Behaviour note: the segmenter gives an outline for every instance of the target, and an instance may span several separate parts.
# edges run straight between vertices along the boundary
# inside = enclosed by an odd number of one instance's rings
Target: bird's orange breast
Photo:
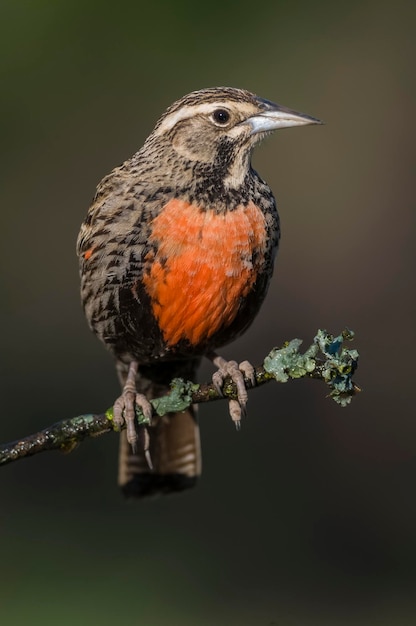
[[[173,198],[151,224],[151,235],[149,243],[154,244],[154,250],[147,255],[143,281],[151,300],[152,309],[167,344],[172,346],[184,339],[195,346],[205,341],[222,328],[229,326],[237,315],[241,302],[251,289],[264,262],[264,254],[267,236],[264,214],[252,202],[235,210],[219,214],[209,210],[202,211],[195,205]]]

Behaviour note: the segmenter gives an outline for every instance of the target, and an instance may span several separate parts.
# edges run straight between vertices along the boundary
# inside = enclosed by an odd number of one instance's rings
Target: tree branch
[[[255,385],[246,379],[247,390],[272,381],[286,382],[290,379],[306,377],[324,381],[330,388],[329,396],[342,406],[346,406],[360,389],[352,379],[358,364],[358,352],[344,347],[343,342],[352,340],[354,333],[347,329],[335,338],[324,330],[319,330],[312,345],[302,354],[298,351],[302,341],[297,339],[285,343],[282,348],[275,348],[265,357],[263,365],[255,368]],[[113,420],[112,407],[103,414],[87,414],[60,421],[39,432],[10,443],[0,445],[0,465],[4,465],[22,458],[48,450],[58,449],[64,452],[71,452],[84,438],[97,436],[116,429]],[[171,384],[171,394],[151,400],[155,415],[162,416],[170,412],[181,411],[191,405],[223,399],[237,399],[236,386],[230,379],[226,379],[221,396],[212,384],[197,384],[179,379],[174,379]],[[138,424],[145,424],[146,421],[138,408],[137,413]]]

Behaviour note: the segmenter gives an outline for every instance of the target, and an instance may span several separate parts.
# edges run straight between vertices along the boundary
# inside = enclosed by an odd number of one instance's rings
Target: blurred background
[[[415,296],[414,291],[415,136],[415,11],[413,2],[374,0],[344,3],[271,0],[197,3],[188,0],[143,2],[81,0],[2,0],[1,5],[1,255],[1,442],[16,439],[64,418],[109,408],[119,390],[111,358],[88,330],[80,305],[75,240],[98,180],[139,148],[166,106],[190,90],[217,85],[238,86],[326,121],[326,126],[284,130],[269,138],[255,153],[254,165],[274,189],[281,215],[283,236],[272,286],[260,315],[245,336],[222,352],[226,356],[259,363],[272,347],[296,336],[310,343],[318,327],[337,334],[346,325],[355,330],[361,360],[356,379],[365,391],[344,410],[328,399],[322,383],[302,380],[283,385],[268,385],[250,394],[249,416],[237,434],[222,402],[200,407],[204,470],[198,489],[180,496],[146,502],[124,501],[116,487],[117,435],[111,434],[85,443],[70,455],[47,453],[0,469],[0,616],[4,624],[139,624],[179,626],[217,624],[221,626],[404,625],[415,623],[416,525],[416,431],[414,401]],[[208,363],[200,372],[202,381],[212,373]]]

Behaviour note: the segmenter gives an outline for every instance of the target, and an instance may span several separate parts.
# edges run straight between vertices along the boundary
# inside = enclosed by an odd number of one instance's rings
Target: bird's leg
[[[247,389],[243,378],[247,378],[253,387],[255,384],[255,378],[254,367],[248,361],[244,361],[239,364],[235,361],[227,361],[222,357],[212,352],[207,356],[218,369],[212,376],[212,381],[214,386],[218,393],[222,395],[222,391],[225,379],[228,375],[235,384],[237,388],[237,400],[229,399],[229,409],[230,415],[236,426],[237,430],[240,428],[241,418],[245,416],[248,397]]]
[[[138,368],[138,361],[131,361],[128,371],[126,381],[123,387],[122,394],[114,403],[113,408],[113,419],[115,424],[119,429],[126,422],[127,439],[132,448],[136,452],[138,436],[136,428],[136,405],[140,407],[146,420],[151,421],[152,413],[152,408],[150,403],[146,396],[137,392],[136,385],[136,379]],[[144,445],[144,451],[148,453],[148,446]],[[149,439],[145,436],[145,442]],[[149,466],[151,465],[148,460]]]

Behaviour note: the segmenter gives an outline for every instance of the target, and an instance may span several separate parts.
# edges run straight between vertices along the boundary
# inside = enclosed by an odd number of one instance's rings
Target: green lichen
[[[113,407],[110,407],[110,408],[106,410],[105,415],[108,420],[113,421],[114,415],[113,411]]]
[[[314,339],[314,343],[302,354],[298,351],[303,341],[295,339],[287,343],[281,348],[274,348],[264,360],[264,369],[279,382],[286,382],[291,378],[298,378],[306,376],[315,376],[319,367],[319,376],[327,383],[330,388],[329,396],[335,401],[342,406],[348,405],[356,390],[352,378],[357,366],[359,356],[357,350],[345,348],[343,343],[353,339],[354,333],[347,328],[339,335],[335,337],[324,330],[318,330],[317,334]]]
[[[299,348],[302,343],[301,339],[294,339],[289,342],[285,343],[281,349],[274,348],[264,360],[264,369],[269,373],[279,382],[286,382],[291,378],[300,378],[310,373],[315,369],[316,363],[314,358],[318,351],[317,346],[312,345],[303,355],[299,353]]]
[[[199,390],[199,385],[179,378],[174,378],[171,383],[171,390],[168,395],[158,398],[152,400],[151,403],[156,413],[160,416],[162,416],[168,413],[182,411],[189,407],[192,403],[192,394]]]
[[[321,370],[323,378],[331,390],[329,394],[339,405],[344,406],[349,404],[355,392],[355,388],[352,379],[358,364],[359,354],[357,350],[344,347],[343,341],[351,341],[354,337],[354,332],[346,328],[341,334],[335,337],[323,330],[319,330],[314,340],[325,358],[325,362],[321,365]]]

